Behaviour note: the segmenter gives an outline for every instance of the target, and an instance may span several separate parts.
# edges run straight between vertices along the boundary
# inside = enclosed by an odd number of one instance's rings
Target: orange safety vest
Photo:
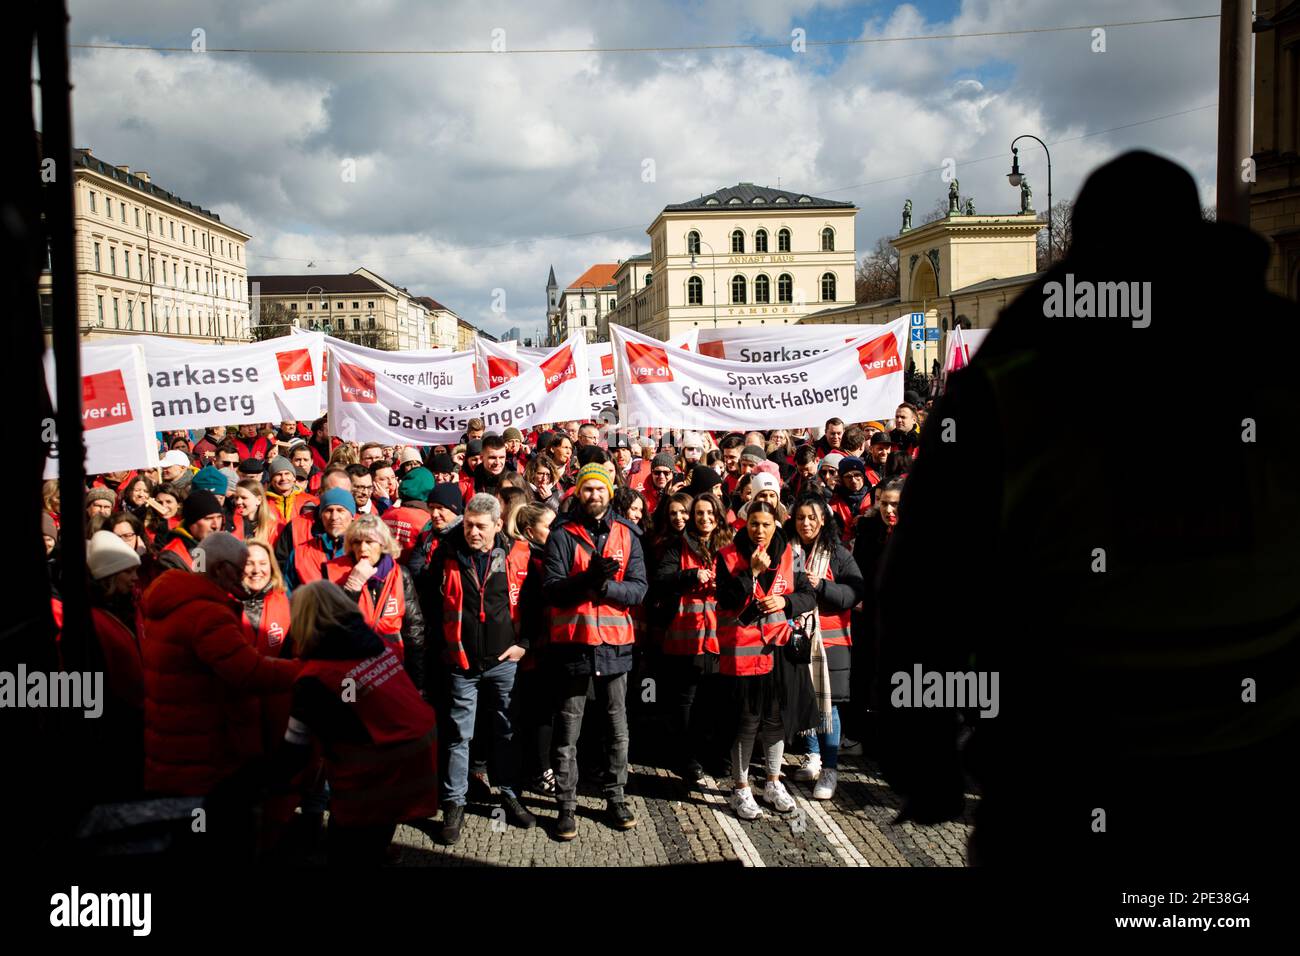
[[[870,513],[872,504],[870,489],[874,484],[869,486],[858,507],[855,515],[851,512],[848,504],[838,495],[832,497],[830,505],[832,511],[839,521],[841,540],[846,546],[852,542],[854,536],[857,517]]]
[[[324,567],[329,560],[324,549],[320,545],[318,539],[313,535],[309,535],[306,539],[300,542],[295,540],[292,555],[292,561],[298,584],[301,585],[324,579],[325,575]]]
[[[773,655],[765,652],[768,645],[781,645],[787,643],[791,632],[791,625],[784,612],[763,615],[755,624],[743,625],[738,618],[742,609],[732,610],[719,609],[718,636],[720,659],[720,673],[732,676],[758,676],[769,673],[774,666]],[[787,544],[778,566],[770,589],[764,592],[755,576],[751,601],[775,595],[789,595],[795,588],[792,546]],[[719,554],[730,574],[739,575],[749,566],[732,543],[722,550]]]
[[[551,641],[558,644],[585,644],[591,646],[606,644],[617,646],[632,644],[636,637],[628,607],[603,600],[582,599],[574,608],[552,608],[549,633]],[[614,520],[601,556],[614,558],[620,564],[613,580],[622,581],[627,569],[631,548],[631,533],[627,526]],[[589,567],[594,544],[585,528],[573,523],[565,523],[559,533],[571,534],[577,541],[570,577],[581,574]]]
[[[189,570],[193,571],[193,558],[189,550],[180,536],[173,536],[169,542],[160,550],[165,553],[169,551],[178,555],[182,560],[185,566]]]
[[[433,709],[425,703],[394,653],[387,647],[381,654],[363,661],[307,660],[297,680],[316,678],[337,696],[343,696],[343,680],[354,680],[346,697],[353,712],[361,719],[373,742],[365,745],[332,742],[325,751],[326,772],[332,788],[330,804],[331,818],[342,826],[374,826],[431,817],[437,813],[437,775],[436,720]]]
[[[677,610],[664,635],[662,649],[665,654],[678,655],[696,655],[706,652],[718,654],[716,582],[701,586],[697,581],[679,598]],[[705,564],[683,539],[680,565],[682,570],[714,569],[712,564]]]
[[[404,660],[404,648],[401,637],[402,624],[405,613],[405,603],[402,568],[395,561],[393,567],[383,583],[377,600],[371,597],[371,588],[363,585],[358,601],[358,607],[368,626],[386,642],[400,660]],[[355,564],[354,558],[345,555],[326,562],[325,575],[342,588]]]
[[[464,609],[464,592],[459,562],[454,553],[444,561],[442,618],[444,639],[447,645],[448,658],[467,672],[471,666],[464,648],[462,636],[462,620]],[[488,577],[503,570],[507,576],[510,616],[517,630],[519,623],[519,604],[523,583],[527,576],[531,550],[526,541],[515,541],[508,553],[494,548],[488,570]],[[486,581],[479,582],[480,607],[478,613],[480,622],[486,621],[483,605]]]
[[[823,644],[827,646],[852,646],[850,624],[852,613],[852,608],[838,612],[819,611],[818,616],[819,626]],[[833,572],[828,565],[825,576],[825,580],[834,581]]]
[[[280,646],[287,639],[291,614],[288,596],[283,590],[272,590],[264,597],[261,619],[255,631],[245,612],[242,616],[242,623],[246,634],[260,653],[270,656],[279,656],[281,652]]]
[[[382,520],[388,527],[401,549],[398,562],[404,564],[409,560],[421,532],[431,523],[432,519],[428,511],[404,506],[391,508],[382,515]]]

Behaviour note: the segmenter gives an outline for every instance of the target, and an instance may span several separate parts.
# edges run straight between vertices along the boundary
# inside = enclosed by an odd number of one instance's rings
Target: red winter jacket
[[[172,570],[163,573],[144,593],[141,612],[145,699],[145,790],[190,796],[205,796],[216,784],[262,753],[260,694],[290,689],[301,663],[264,656],[247,640],[242,628],[242,608],[205,575]]]

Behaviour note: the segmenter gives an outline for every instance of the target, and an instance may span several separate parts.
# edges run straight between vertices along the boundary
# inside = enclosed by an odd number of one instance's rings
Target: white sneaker
[[[795,772],[794,779],[803,782],[813,781],[817,779],[822,767],[820,754],[811,754],[806,759],[804,765]]]
[[[777,780],[773,781],[769,780],[766,784],[763,796],[764,801],[781,813],[791,812],[796,806],[795,802],[786,789],[781,781]]]
[[[813,798],[817,800],[829,800],[833,797],[837,784],[837,768],[825,768],[820,773],[813,791]]]
[[[735,811],[738,817],[745,820],[753,820],[764,815],[764,811],[758,805],[753,796],[752,788],[746,787],[734,790],[729,800],[730,805]]]

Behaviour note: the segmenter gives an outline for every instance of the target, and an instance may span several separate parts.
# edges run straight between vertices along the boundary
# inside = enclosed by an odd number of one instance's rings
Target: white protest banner
[[[96,345],[80,349],[83,435],[86,452],[85,470],[89,475],[158,467],[158,446],[153,411],[149,398],[144,350],[140,344]],[[58,478],[58,436],[51,434],[50,451],[46,461],[44,478]],[[50,396],[56,396],[55,365],[52,349],[46,351],[44,363],[45,379]]]
[[[829,325],[773,325],[719,328],[698,330],[698,339],[695,350],[704,355],[728,360],[766,365],[808,358],[839,347],[863,334],[864,326],[860,324],[833,324]]]
[[[177,430],[210,426],[312,419],[319,414],[323,336],[317,332],[298,337],[282,337],[245,345],[197,345],[156,336],[142,336],[137,340],[143,349],[153,417],[158,430]],[[117,346],[96,344],[84,348],[82,353]]]
[[[727,360],[671,348],[668,344],[619,326],[611,326],[619,410],[627,425],[736,431],[817,425],[834,416],[854,423],[892,414],[903,397],[907,317],[880,326],[858,326],[859,337],[837,348],[806,358],[756,368],[751,363]]]
[[[964,329],[959,326],[949,335],[943,367],[945,373],[967,367],[988,334],[989,329]]]
[[[510,425],[525,430],[536,425],[586,418],[588,381],[586,347],[581,333],[549,352],[539,364],[522,369],[519,375],[495,389],[461,397],[410,386],[386,375],[375,366],[361,363],[331,347],[334,370],[328,389],[331,430],[347,441],[380,441],[386,444],[421,445],[448,444],[459,440],[471,418],[482,418],[487,430],[500,432]]]
[[[475,393],[475,351],[453,351],[440,349],[397,351],[380,350],[358,345],[327,335],[325,341],[329,351],[351,358],[354,362],[382,373],[401,383],[421,389],[434,390],[447,394],[468,395]]]

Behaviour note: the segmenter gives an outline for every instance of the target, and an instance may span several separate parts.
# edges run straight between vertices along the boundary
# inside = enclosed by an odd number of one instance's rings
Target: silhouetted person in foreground
[[[1246,228],[1202,221],[1195,183],[1182,167],[1137,151],[1095,170],[1078,196],[1069,255],[1006,309],[969,368],[954,375],[926,425],[879,578],[881,700],[888,703],[898,671],[987,671],[999,674],[997,717],[965,713],[974,735],[959,754],[957,711],[885,706],[885,772],[905,800],[904,813],[923,823],[951,819],[963,812],[963,763],[982,789],[970,848],[975,863],[1056,870],[1084,863],[1131,874],[1141,865],[1215,864],[1217,874],[1246,873],[1256,859],[1288,860],[1297,832],[1290,780],[1300,707],[1300,391],[1288,342],[1300,313],[1295,304],[1265,291],[1268,245]],[[1079,317],[1085,283],[1131,283],[1127,317]],[[891,597],[924,588],[934,589],[926,615]],[[1217,467],[1211,476],[1201,466],[1212,448]],[[1259,354],[1270,339],[1279,346],[1275,359]],[[955,440],[943,441],[947,418],[955,424]],[[1074,315],[1062,300],[1072,287]]]

